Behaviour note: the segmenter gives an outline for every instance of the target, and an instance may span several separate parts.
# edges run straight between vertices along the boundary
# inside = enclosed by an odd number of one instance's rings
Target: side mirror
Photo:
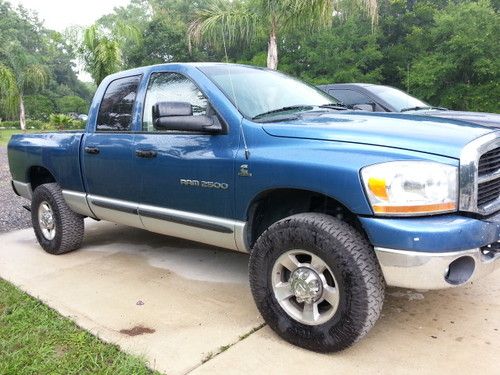
[[[354,110],[358,110],[371,112],[375,112],[375,104],[373,103],[365,103],[363,104],[355,104],[353,107]]]
[[[211,116],[207,115],[193,115],[192,107],[190,103],[184,102],[158,102],[152,107],[153,117],[153,125],[156,130],[169,130],[188,131],[212,133],[218,133],[222,132],[222,127],[216,115]]]

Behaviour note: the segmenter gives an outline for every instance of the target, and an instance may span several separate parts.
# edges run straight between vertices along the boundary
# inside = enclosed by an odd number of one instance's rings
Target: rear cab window
[[[109,84],[101,101],[96,126],[96,131],[131,131],[133,112],[141,76],[133,76],[116,79]]]

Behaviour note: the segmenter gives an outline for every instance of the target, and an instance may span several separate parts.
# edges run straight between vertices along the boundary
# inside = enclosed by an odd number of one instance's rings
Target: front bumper
[[[490,251],[486,248],[478,248],[467,250],[441,253],[399,250],[375,247],[375,251],[387,285],[415,289],[442,289],[461,285],[480,278],[500,267],[500,252]]]

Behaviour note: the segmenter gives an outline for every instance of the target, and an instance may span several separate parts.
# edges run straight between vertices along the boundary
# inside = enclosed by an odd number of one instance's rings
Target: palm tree
[[[110,30],[95,24],[84,30],[83,37],[79,51],[83,59],[86,70],[90,73],[95,83],[99,85],[104,78],[108,75],[116,72],[121,69],[123,65],[122,54],[122,49],[124,45],[132,43],[140,43],[141,39],[141,35],[137,28],[126,24],[122,22],[119,22]]]
[[[258,27],[263,27],[268,36],[267,67],[276,70],[278,63],[278,49],[277,40],[279,33],[289,28],[305,27],[311,29],[328,25],[331,21],[334,10],[339,11],[343,1],[335,0],[236,0],[232,1],[224,0],[211,0],[201,9],[197,13],[189,28],[189,37],[198,43],[204,38],[213,43],[220,45],[221,35],[223,44],[234,44],[240,42],[249,42],[255,34]],[[357,0],[363,2],[372,20],[372,25],[376,22],[378,10],[378,0]]]
[[[37,64],[29,65],[18,71],[16,71],[0,63],[0,103],[7,113],[11,115],[19,114],[20,126],[22,130],[26,130],[26,118],[24,100],[24,91],[27,89],[38,89],[42,88],[47,84],[48,78],[47,70],[44,66]]]
[[[81,51],[86,69],[90,74],[97,85],[108,75],[113,73],[119,70],[122,64],[121,51],[118,42],[101,33],[96,25],[92,25],[84,31]]]

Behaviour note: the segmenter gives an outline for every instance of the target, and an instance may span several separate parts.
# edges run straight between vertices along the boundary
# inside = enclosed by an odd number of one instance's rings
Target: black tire
[[[58,255],[72,251],[80,248],[83,240],[84,230],[84,217],[74,212],[69,208],[64,199],[60,188],[57,183],[51,183],[38,186],[34,191],[31,206],[32,223],[38,242],[45,251],[51,254]],[[45,202],[49,204],[53,214],[53,220],[55,231],[55,235],[53,239],[47,239],[42,230],[39,220],[39,211],[40,205]]]
[[[252,250],[249,265],[250,285],[255,302],[264,319],[275,332],[290,343],[316,352],[335,352],[347,348],[367,334],[379,318],[383,305],[385,284],[380,267],[373,249],[364,236],[348,224],[328,215],[315,213],[306,213],[288,217],[273,224],[258,238]],[[280,255],[293,249],[303,249],[320,257],[333,272],[339,293],[338,308],[329,320],[319,325],[304,324],[291,317],[279,304],[273,292],[271,277],[273,266]]]

